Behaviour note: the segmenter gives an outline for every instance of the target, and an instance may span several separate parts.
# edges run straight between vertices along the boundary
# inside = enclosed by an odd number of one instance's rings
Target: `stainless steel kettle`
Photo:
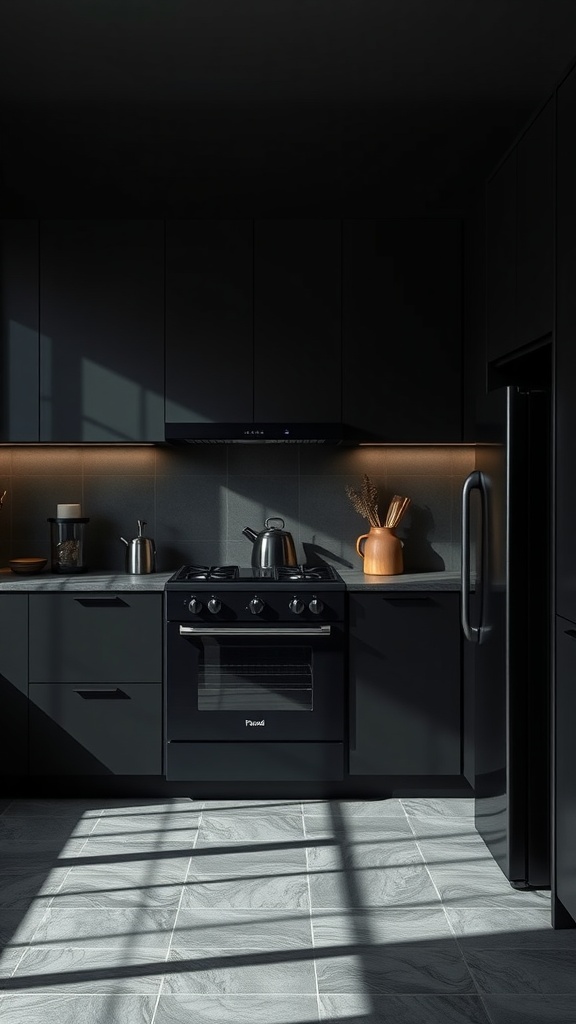
[[[258,533],[247,527],[242,532],[254,545],[252,553],[252,566],[258,568],[268,568],[285,565],[289,566],[298,565],[295,545],[291,534],[283,529],[285,523],[281,517],[270,517],[265,520],[265,529]],[[281,523],[280,527],[270,526],[274,522]]]
[[[126,546],[126,572],[132,574],[142,574],[151,573],[156,571],[156,552],[154,540],[143,536],[143,531],[146,521],[138,520],[138,536],[129,541],[122,537],[120,539]]]

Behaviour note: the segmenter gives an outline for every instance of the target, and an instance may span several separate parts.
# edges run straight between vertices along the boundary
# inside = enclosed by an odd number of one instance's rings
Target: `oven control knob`
[[[211,597],[208,602],[207,606],[209,611],[214,614],[217,614],[221,609],[221,602],[217,598]]]
[[[203,606],[201,601],[194,597],[190,601],[188,607],[189,611],[194,614],[198,614],[202,610]]]
[[[255,614],[259,614],[263,611],[264,605],[263,601],[259,597],[255,597],[250,600],[248,607],[251,613]]]
[[[317,598],[313,598],[309,604],[309,610],[314,614],[321,614],[324,609],[324,605],[322,601]]]
[[[300,600],[294,597],[289,603],[289,608],[292,613],[299,615],[304,611],[304,603]]]

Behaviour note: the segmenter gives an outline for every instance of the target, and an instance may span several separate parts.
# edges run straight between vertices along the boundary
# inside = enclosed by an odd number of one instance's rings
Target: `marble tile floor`
[[[357,1024],[562,1024],[576,1021],[576,932],[551,930],[549,892],[518,892],[511,889],[473,827],[471,799],[397,799],[366,801],[200,801],[175,799],[165,803],[152,800],[17,800],[0,805],[0,1023],[5,1024],[237,1024],[307,1024],[317,1021]]]

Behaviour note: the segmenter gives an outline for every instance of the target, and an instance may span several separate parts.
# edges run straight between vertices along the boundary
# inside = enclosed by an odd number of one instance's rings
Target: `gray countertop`
[[[15,574],[9,569],[0,569],[0,593],[7,591],[34,592],[83,591],[121,591],[162,592],[166,582],[173,573],[168,572],[137,575],[109,572],[90,572],[68,575],[43,572],[36,575]]]
[[[439,591],[460,591],[460,573],[444,571],[419,573],[409,573],[392,576],[383,576],[367,575],[361,570],[347,570],[343,569],[339,571],[347,586],[347,590],[351,592],[368,591]]]
[[[0,569],[0,593],[7,591],[34,592],[83,591],[123,591],[162,592],[172,572],[138,575],[109,572],[92,573],[88,572],[69,576],[43,572],[37,575],[18,575],[7,569]],[[458,572],[445,572],[409,573],[397,576],[372,576],[364,574],[362,570],[344,570],[339,570],[349,592],[366,591],[414,591],[431,590],[458,591],[460,587],[460,577]]]

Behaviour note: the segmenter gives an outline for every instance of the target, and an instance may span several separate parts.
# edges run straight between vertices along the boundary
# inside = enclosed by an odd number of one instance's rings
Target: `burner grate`
[[[298,565],[300,566],[283,566],[277,568],[277,579],[280,581],[292,581],[296,582],[300,581],[319,582],[332,581],[337,579],[337,575],[331,566],[326,565],[314,566]]]
[[[233,565],[225,566],[183,566],[174,579],[175,582],[212,581],[228,581],[238,578],[239,571],[237,566]]]

